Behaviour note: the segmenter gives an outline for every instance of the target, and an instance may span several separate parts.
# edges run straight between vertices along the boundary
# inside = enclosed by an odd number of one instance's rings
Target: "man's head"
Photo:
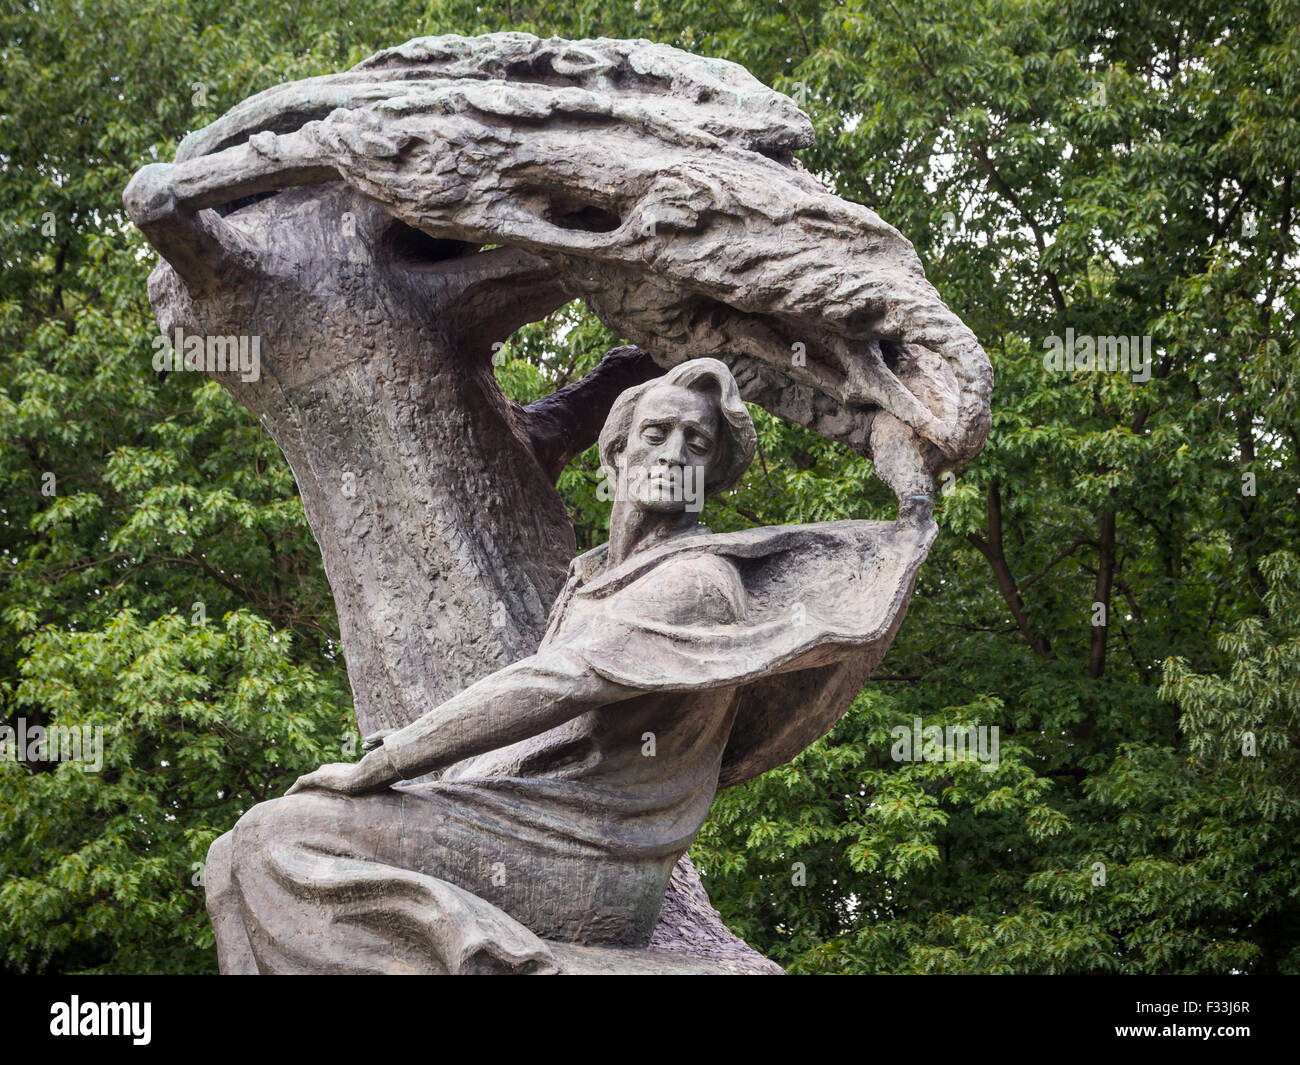
[[[729,369],[718,360],[705,358],[679,364],[662,377],[625,391],[613,404],[600,438],[600,458],[607,475],[637,505],[656,511],[672,512],[698,508],[704,497],[728,489],[738,481],[752,460],[756,442],[755,430]]]

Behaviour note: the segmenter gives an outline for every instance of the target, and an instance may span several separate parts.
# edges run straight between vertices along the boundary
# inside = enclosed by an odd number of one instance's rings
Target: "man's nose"
[[[671,431],[658,449],[657,459],[661,464],[669,465],[684,466],[688,460],[688,456],[685,433],[680,430]]]

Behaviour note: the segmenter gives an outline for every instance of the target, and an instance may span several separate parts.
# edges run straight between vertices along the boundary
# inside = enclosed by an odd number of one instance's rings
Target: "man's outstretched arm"
[[[386,734],[382,744],[365,755],[359,763],[330,763],[298,779],[288,793],[315,787],[352,794],[375,791],[545,732],[587,711],[640,694],[639,690],[610,681],[592,671],[579,653],[558,647],[547,649],[493,673],[433,709],[405,728]]]
[[[653,623],[672,625],[728,625],[743,612],[740,581],[731,565],[711,556],[668,561],[655,569],[655,580],[638,582],[607,601],[604,615],[593,617],[568,642],[556,643],[475,683],[404,728],[385,735],[381,744],[354,764],[329,764],[299,779],[289,792],[313,787],[353,794],[381,790],[398,781],[411,779],[543,733],[593,709],[638,696],[648,689],[606,678],[609,664],[624,665],[649,652],[636,635],[637,625]]]

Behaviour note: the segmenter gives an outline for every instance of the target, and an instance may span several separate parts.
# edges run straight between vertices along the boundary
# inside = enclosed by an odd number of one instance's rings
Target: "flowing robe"
[[[608,567],[604,545],[575,560],[537,653],[477,682],[430,714],[385,738],[389,760],[412,780],[375,794],[350,797],[313,789],[259,804],[213,845],[208,864],[208,896],[223,972],[403,972],[550,971],[556,964],[544,941],[641,947],[649,942],[673,866],[696,836],[718,787],[741,782],[791,758],[834,725],[893,639],[936,529],[926,523],[840,522],[682,535]],[[494,750],[486,740],[538,715],[559,723]],[[446,718],[459,708],[475,710],[481,735],[449,735]],[[434,766],[437,778],[414,780]]]

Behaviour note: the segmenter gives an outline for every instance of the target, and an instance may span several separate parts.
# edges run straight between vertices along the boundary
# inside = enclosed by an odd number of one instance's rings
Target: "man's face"
[[[709,395],[679,386],[661,385],[648,390],[636,404],[624,456],[625,464],[622,474],[625,496],[644,509],[670,513],[691,510],[697,512],[702,508],[706,479],[719,451],[720,416],[716,403]]]

